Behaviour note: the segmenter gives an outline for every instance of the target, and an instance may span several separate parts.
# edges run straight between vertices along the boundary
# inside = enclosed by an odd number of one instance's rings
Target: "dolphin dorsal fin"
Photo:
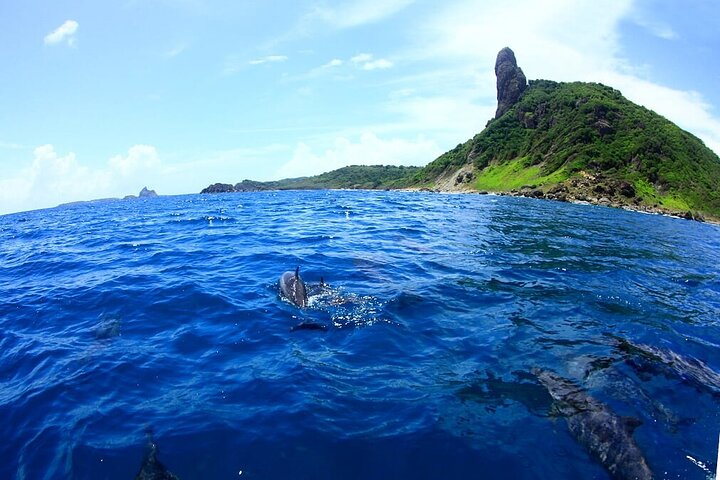
[[[297,266],[296,269],[295,274],[295,278],[299,278],[299,268],[301,267]]]
[[[642,421],[637,418],[629,416],[622,416],[621,419],[621,423],[625,426],[629,433],[633,433],[638,426],[642,425]]]

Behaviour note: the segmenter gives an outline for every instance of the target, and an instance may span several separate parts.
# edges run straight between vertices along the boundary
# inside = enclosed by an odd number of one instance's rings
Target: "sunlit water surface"
[[[132,479],[139,470],[151,430],[164,465],[181,479],[230,478],[283,479],[506,479],[607,479],[608,474],[574,438],[531,372],[534,367],[549,369],[570,380],[618,413],[643,420],[633,436],[657,478],[707,479],[714,468],[720,419],[720,395],[663,367],[641,369],[618,348],[618,338],[666,349],[720,371],[720,229],[715,226],[606,208],[492,196],[381,192],[322,191],[180,196],[70,206],[0,217],[0,479]],[[301,310],[279,297],[278,276],[298,266],[310,287],[325,279],[330,289],[311,297],[309,308]],[[315,329],[293,328],[304,322]]]

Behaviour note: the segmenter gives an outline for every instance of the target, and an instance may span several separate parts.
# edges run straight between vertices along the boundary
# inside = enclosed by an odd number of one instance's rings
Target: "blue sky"
[[[294,1],[191,0],[43,1],[1,2],[0,8],[0,214],[53,206],[63,202],[136,194],[145,185],[163,194],[196,193],[212,182],[234,183],[246,178],[265,180],[316,174],[350,164],[390,164],[423,165],[481,130],[495,112],[494,59],[501,47],[510,46],[529,79],[600,81],[621,90],[627,97],[660,113],[701,138],[710,147],[720,153],[720,65],[716,60],[720,45],[720,1],[687,1],[617,0],[608,2],[570,0],[524,1],[517,0],[457,1],[402,0]]]

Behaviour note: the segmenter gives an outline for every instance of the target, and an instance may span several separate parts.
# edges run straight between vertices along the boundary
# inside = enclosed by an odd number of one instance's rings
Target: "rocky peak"
[[[497,79],[497,95],[498,105],[495,118],[499,118],[515,104],[527,86],[527,81],[522,69],[518,67],[514,53],[510,48],[504,47],[498,54],[495,66],[495,72]]]
[[[143,188],[139,193],[138,197],[141,198],[156,197],[158,196],[155,190],[150,190],[146,187],[143,187]]]

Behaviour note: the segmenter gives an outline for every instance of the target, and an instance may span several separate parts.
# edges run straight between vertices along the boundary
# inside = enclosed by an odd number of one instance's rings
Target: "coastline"
[[[720,218],[708,216],[693,217],[686,212],[676,211],[662,207],[626,202],[611,202],[593,197],[575,198],[550,198],[540,190],[525,188],[517,190],[502,191],[476,190],[468,188],[446,188],[406,187],[395,190],[407,192],[423,192],[443,194],[465,194],[488,195],[533,198],[541,200],[554,201],[584,205],[601,206],[625,210],[650,215],[657,215],[720,226]]]

